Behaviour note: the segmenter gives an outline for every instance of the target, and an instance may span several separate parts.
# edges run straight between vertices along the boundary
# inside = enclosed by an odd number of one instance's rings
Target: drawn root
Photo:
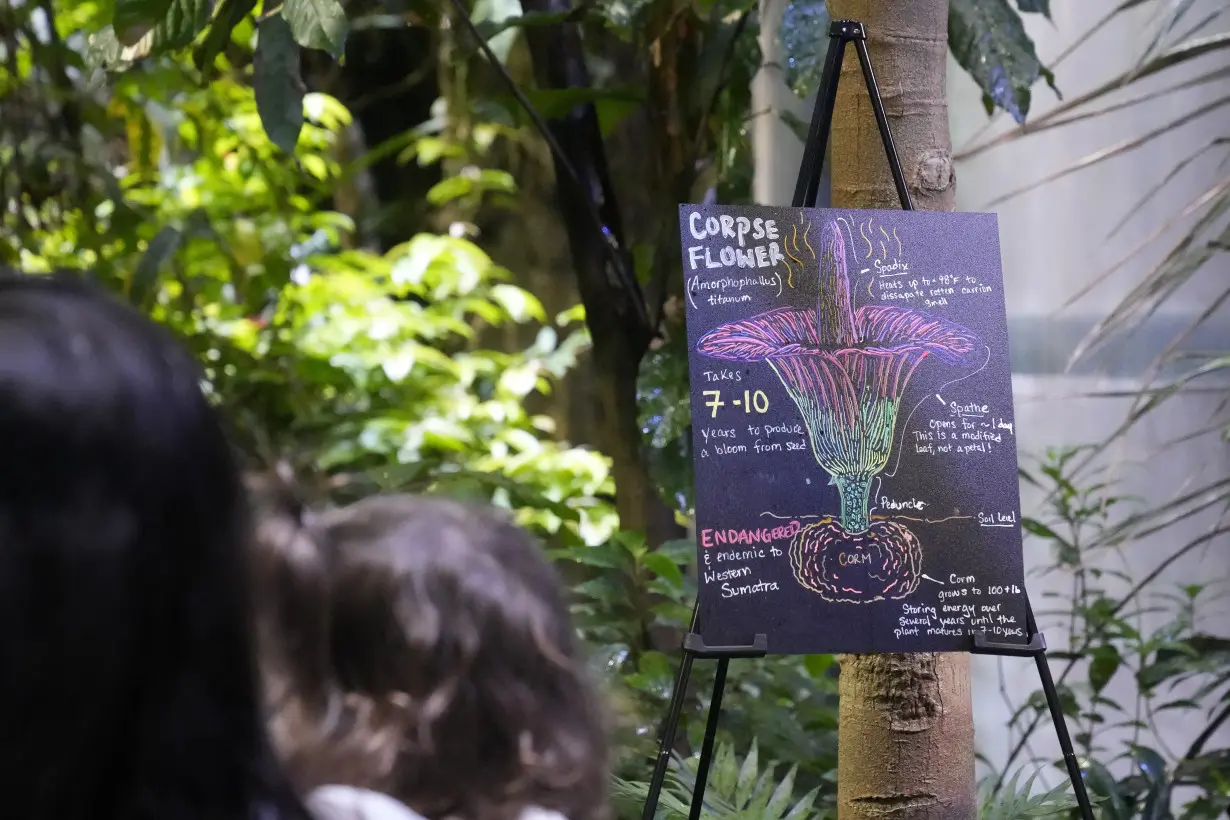
[[[866,531],[855,534],[846,533],[838,522],[829,520],[808,525],[799,531],[791,541],[789,556],[796,580],[804,587],[820,595],[824,600],[836,603],[866,603],[888,599],[895,600],[907,597],[919,587],[923,552],[917,537],[901,523],[888,520],[873,520]]]

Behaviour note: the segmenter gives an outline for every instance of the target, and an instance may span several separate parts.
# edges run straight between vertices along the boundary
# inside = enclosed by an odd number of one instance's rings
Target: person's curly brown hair
[[[285,756],[304,788],[339,782],[386,792],[430,819],[514,820],[529,806],[558,811],[570,820],[605,820],[608,747],[598,696],[582,660],[560,581],[529,535],[493,508],[433,498],[386,494],[320,515],[305,531],[328,567],[328,637],[332,698],[302,697],[295,709],[313,701],[323,705],[317,731],[280,738]]]

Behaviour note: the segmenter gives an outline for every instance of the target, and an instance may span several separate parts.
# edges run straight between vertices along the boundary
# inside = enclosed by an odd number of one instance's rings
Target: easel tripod
[[[815,207],[824,158],[830,134],[839,77],[846,45],[854,44],[902,209],[914,210],[886,116],[868,53],[864,25],[853,21],[834,21],[829,28],[829,45],[792,204],[793,207]],[[713,756],[729,662],[733,658],[759,658],[768,654],[767,635],[757,634],[749,646],[707,646],[699,634],[700,614],[699,599],[692,613],[690,629],[683,642],[683,652],[641,820],[654,820],[667,772],[693,664],[696,659],[714,659],[718,661],[689,813],[689,820],[700,820],[707,780]],[[1093,820],[1093,812],[1046,657],[1045,637],[1038,631],[1032,608],[1026,599],[1026,644],[994,642],[984,633],[974,634],[969,652],[976,654],[1034,658],[1082,820]]]

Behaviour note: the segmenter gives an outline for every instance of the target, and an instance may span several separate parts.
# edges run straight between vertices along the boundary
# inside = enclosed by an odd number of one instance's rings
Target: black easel
[[[833,117],[839,76],[847,43],[854,44],[902,210],[914,210],[893,140],[866,45],[866,32],[862,23],[844,20],[831,22],[828,49],[791,207],[815,207]],[[699,820],[720,718],[720,711],[730,659],[764,657],[768,652],[767,635],[755,634],[752,645],[707,647],[698,632],[700,615],[699,599],[693,609],[690,628],[683,642],[683,652],[641,820],[654,820],[670,760],[694,659],[711,658],[718,662],[688,819]],[[1045,637],[1038,632],[1031,604],[1026,599],[1026,630],[1029,640],[1022,644],[991,641],[985,633],[974,634],[971,654],[1034,658],[1082,820],[1093,820],[1093,812],[1046,657]]]

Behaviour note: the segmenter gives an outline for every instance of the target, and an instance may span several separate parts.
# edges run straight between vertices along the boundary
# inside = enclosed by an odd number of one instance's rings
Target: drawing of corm
[[[840,518],[827,517],[802,529],[791,541],[790,561],[798,583],[830,602],[859,603],[907,597],[917,589],[922,571],[922,549],[916,536],[901,522],[869,514],[871,480],[887,466],[895,437],[895,424],[903,392],[912,374],[929,355],[954,366],[972,367],[982,343],[964,326],[909,308],[875,305],[853,308],[847,265],[846,239],[837,220],[826,224],[820,234],[819,293],[816,309],[781,307],[709,330],[697,343],[697,352],[712,358],[745,362],[767,362],[782,382],[802,416],[816,461],[829,474],[840,495]]]

